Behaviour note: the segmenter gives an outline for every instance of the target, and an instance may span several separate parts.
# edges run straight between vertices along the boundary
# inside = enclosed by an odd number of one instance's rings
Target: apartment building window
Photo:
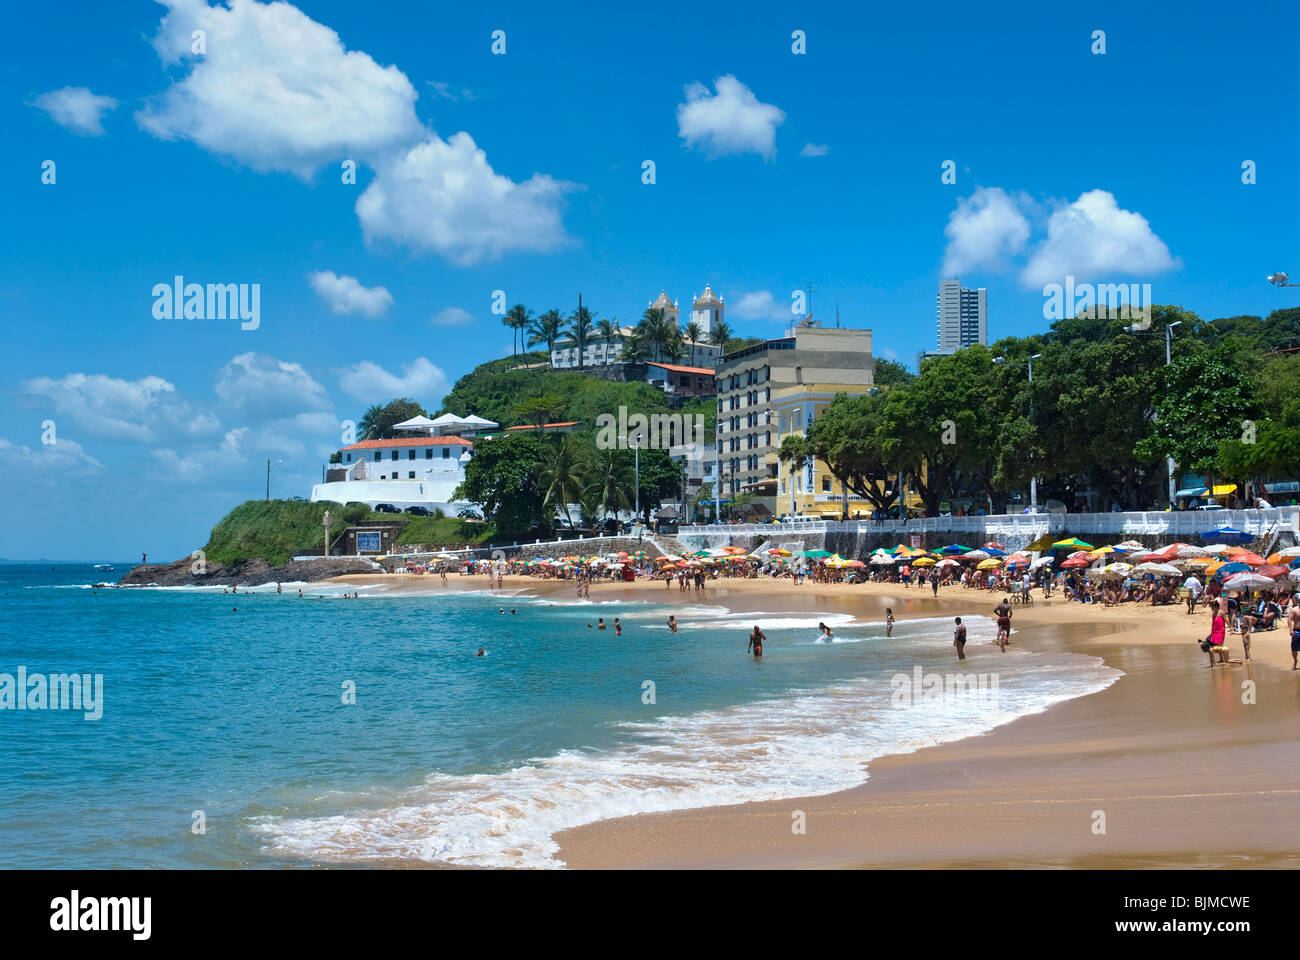
[[[347,453],[346,458],[347,462],[351,462],[352,460],[352,453]]]
[[[415,479],[415,472],[413,471],[408,471],[408,478],[411,479]]]
[[[831,493],[831,476],[822,476],[822,491],[825,493]]]
[[[416,452],[415,448],[408,451],[408,460],[412,460],[416,459]]]
[[[442,459],[450,459],[450,448],[444,447],[442,450]]]
[[[766,432],[766,439],[765,446],[772,446],[772,435],[770,430]]]
[[[431,447],[425,449],[425,459],[432,459],[433,450]]]
[[[398,458],[398,451],[392,449],[390,459],[395,462]]]
[[[382,459],[382,454],[379,450],[374,453],[374,461],[378,462]]]

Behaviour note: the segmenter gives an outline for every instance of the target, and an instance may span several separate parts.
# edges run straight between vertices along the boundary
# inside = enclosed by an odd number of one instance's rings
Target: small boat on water
[[[116,568],[111,564],[102,563],[93,565],[93,569],[100,571],[112,571]]]

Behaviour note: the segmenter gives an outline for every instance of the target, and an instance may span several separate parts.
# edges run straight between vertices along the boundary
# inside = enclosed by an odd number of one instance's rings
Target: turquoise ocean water
[[[968,673],[997,674],[997,688],[928,700],[897,678],[956,673],[949,619],[904,619],[886,640],[878,606],[865,603],[861,619],[773,611],[737,616],[708,602],[606,603],[583,603],[440,591],[435,580],[426,596],[387,596],[362,587],[360,599],[343,599],[341,587],[286,585],[231,596],[214,589],[92,589],[89,584],[127,569],[107,574],[76,565],[0,565],[0,675],[72,673],[103,675],[102,717],[94,721],[75,710],[0,710],[0,867],[222,867],[419,862],[492,866],[560,866],[551,834],[566,827],[632,813],[826,793],[865,782],[871,758],[976,734],[1059,701],[1103,689],[1120,675],[1090,656],[1020,649],[998,656],[988,620],[972,619]],[[744,653],[751,624],[760,622],[770,639],[758,664]],[[616,616],[626,625],[621,639],[586,625]],[[819,618],[833,626],[836,642],[817,643]],[[675,636],[664,625],[669,612],[682,624]],[[195,812],[201,811],[207,832],[194,833]]]

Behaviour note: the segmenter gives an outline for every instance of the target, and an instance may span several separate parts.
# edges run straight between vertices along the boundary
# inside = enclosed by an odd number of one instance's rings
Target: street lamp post
[[[329,534],[330,514],[329,510],[325,510],[323,517],[323,523],[325,530],[324,555],[327,559],[329,555],[330,538]]]
[[[1170,455],[1167,459],[1168,489],[1170,509],[1172,509],[1176,499],[1175,464],[1173,459]],[[1174,321],[1166,325],[1166,366],[1171,365],[1171,349],[1173,329],[1181,324],[1181,321]]]
[[[267,462],[266,475],[266,500],[269,500],[270,485],[271,465],[272,461],[268,458]],[[278,463],[283,463],[284,461],[281,457],[275,461]]]

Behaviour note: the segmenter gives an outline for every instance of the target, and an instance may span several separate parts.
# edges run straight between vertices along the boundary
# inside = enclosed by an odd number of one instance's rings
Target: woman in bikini
[[[892,636],[892,629],[895,619],[891,608],[887,608],[885,620],[886,624],[886,636],[888,637]]]

